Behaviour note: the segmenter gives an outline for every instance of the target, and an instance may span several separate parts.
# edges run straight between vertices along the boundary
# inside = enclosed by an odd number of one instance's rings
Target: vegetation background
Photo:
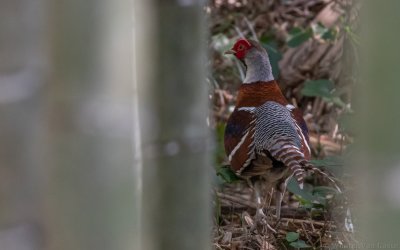
[[[214,0],[209,3],[205,10],[209,17],[210,43],[210,72],[208,78],[212,111],[209,119],[211,127],[215,129],[217,141],[216,162],[216,172],[219,177],[216,188],[215,211],[214,248],[219,249],[261,249],[320,248],[334,245],[338,247],[354,244],[353,224],[348,200],[351,190],[352,176],[348,169],[343,168],[343,160],[352,153],[353,132],[348,120],[354,115],[352,100],[352,89],[356,83],[355,70],[359,47],[358,26],[358,17],[359,7],[355,1],[296,0],[240,1],[232,0],[228,1]],[[293,182],[289,184],[289,190],[295,195],[289,195],[286,199],[283,218],[275,224],[278,230],[278,235],[264,229],[249,231],[253,223],[249,214],[253,214],[255,206],[252,202],[251,192],[229,169],[223,146],[223,136],[225,123],[235,104],[236,92],[244,77],[244,69],[240,62],[223,54],[240,36],[259,41],[269,54],[274,75],[288,100],[304,111],[304,116],[309,128],[314,164],[331,172],[339,179],[344,187],[343,193],[338,193],[328,182],[316,177],[310,177],[304,191],[299,190]],[[267,210],[272,211],[272,207],[267,204]]]

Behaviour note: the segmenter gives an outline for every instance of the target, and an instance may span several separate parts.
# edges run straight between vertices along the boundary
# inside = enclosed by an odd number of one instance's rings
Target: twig
[[[215,190],[216,195],[221,199],[224,199],[232,202],[235,203],[249,207],[255,209],[257,208],[256,204],[250,201],[242,199],[241,198],[226,194],[216,191]]]
[[[293,219],[285,218],[281,218],[281,220],[290,222],[298,224],[304,223],[312,225],[317,225],[321,227],[323,227],[327,225],[326,223],[322,222],[315,221],[311,220]],[[327,227],[331,227],[336,228],[336,226],[334,225],[330,225]]]
[[[314,242],[313,242],[311,237],[309,235],[307,231],[309,231],[305,228],[304,223],[301,223],[301,225],[304,231],[305,235],[308,240],[308,242],[312,244],[313,246],[314,247],[315,247]]]
[[[290,208],[284,207],[285,208],[281,208],[281,217],[283,218],[290,219],[294,219],[307,217],[309,216],[309,212],[305,209],[294,208]],[[247,212],[250,208],[251,211],[248,212],[254,213],[255,213],[255,208],[244,206],[239,207],[235,206],[233,206],[221,205],[221,211],[223,214],[234,211],[232,212],[240,213],[247,210]],[[270,207],[269,211],[273,212],[275,209],[275,207]]]

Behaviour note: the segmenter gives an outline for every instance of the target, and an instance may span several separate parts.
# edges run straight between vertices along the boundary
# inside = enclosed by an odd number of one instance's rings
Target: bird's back
[[[248,84],[244,84],[240,87],[236,106],[228,121],[225,133],[225,148],[231,164],[231,168],[238,174],[244,176],[251,176],[266,175],[272,178],[283,178],[287,175],[293,174],[297,175],[299,181],[303,180],[303,172],[301,167],[309,158],[309,154],[307,128],[301,115],[299,115],[299,111],[294,109],[294,106],[290,105],[282,94],[276,82],[263,82]],[[275,177],[269,175],[274,172]]]

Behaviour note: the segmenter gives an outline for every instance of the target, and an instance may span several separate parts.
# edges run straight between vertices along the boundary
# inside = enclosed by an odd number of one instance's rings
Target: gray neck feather
[[[252,49],[248,51],[245,57],[245,61],[247,68],[246,72],[246,76],[243,83],[247,84],[250,83],[261,81],[270,81],[274,80],[273,74],[272,73],[272,69],[267,53],[264,51],[260,51],[255,48],[252,48]]]

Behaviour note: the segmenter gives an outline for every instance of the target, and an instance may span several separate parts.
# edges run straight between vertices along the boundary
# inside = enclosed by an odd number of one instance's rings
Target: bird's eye
[[[238,46],[238,51],[240,51],[244,50],[244,46],[242,44]]]

